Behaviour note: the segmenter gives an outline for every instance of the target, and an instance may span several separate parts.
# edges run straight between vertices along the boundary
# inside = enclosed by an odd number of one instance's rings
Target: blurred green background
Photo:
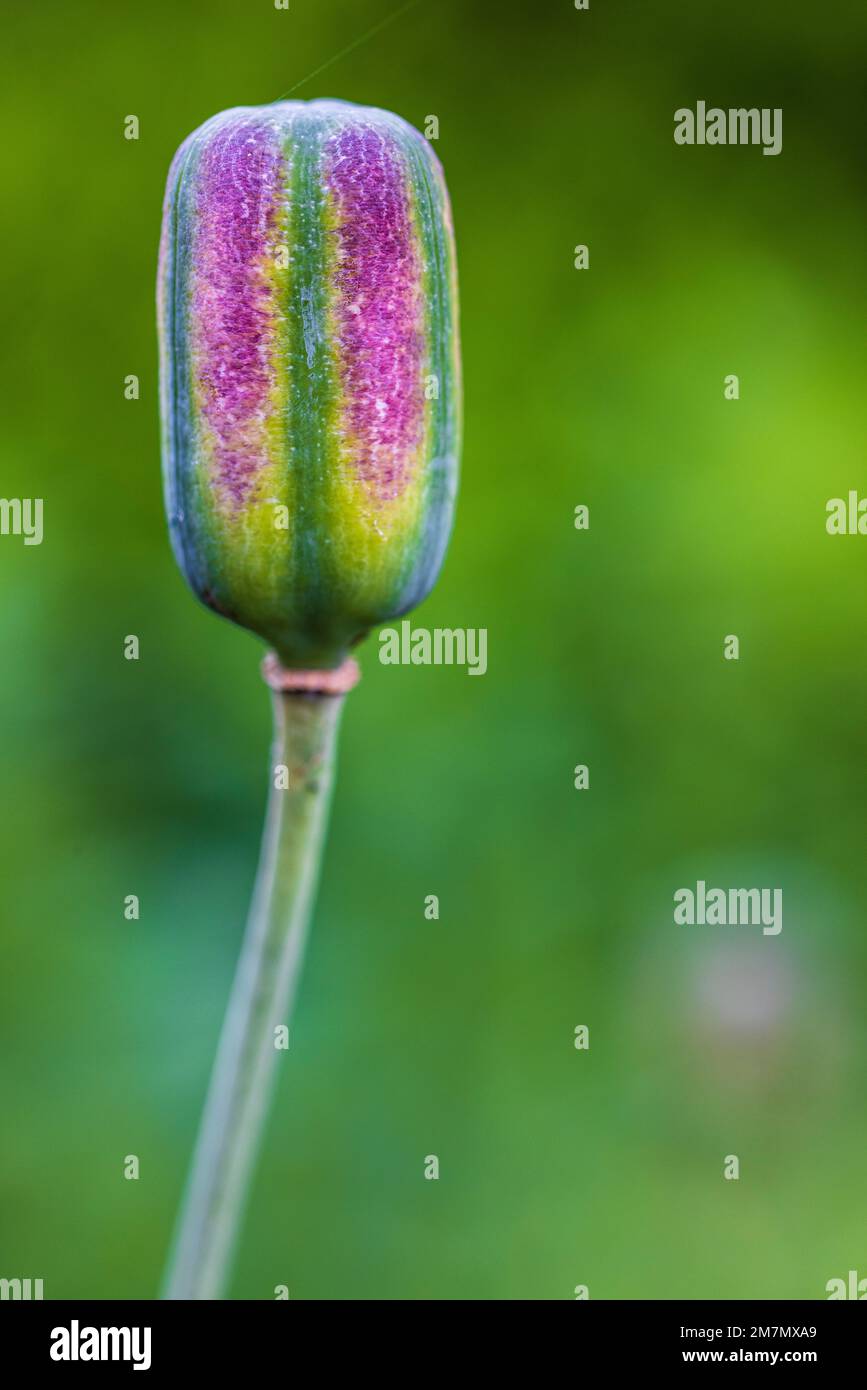
[[[387,106],[419,126],[436,113],[458,232],[467,408],[462,496],[445,574],[416,623],[489,629],[489,672],[379,666],[375,639],[361,652],[365,678],[347,705],[332,829],[305,975],[232,1287],[233,1298],[270,1298],[279,1282],[299,1299],[569,1299],[580,1282],[594,1298],[823,1297],[827,1279],[867,1269],[866,539],[825,535],[825,501],[866,485],[862,378],[865,163],[858,80],[867,51],[867,11],[850,3],[662,3],[421,1],[294,92]],[[159,477],[154,278],[163,182],[174,148],[215,110],[275,99],[400,7],[385,0],[255,0],[103,4],[95,1],[10,8],[4,13],[1,494],[45,498],[45,543],[0,537],[4,830],[0,844],[0,1276],[43,1277],[46,1297],[154,1297],[192,1146],[255,869],[267,776],[269,709],[255,640],[198,607],[175,570],[165,533]],[[672,892],[696,882],[784,889],[784,932],[673,926]],[[784,108],[783,153],[675,146],[673,110],[697,103]],[[722,660],[725,634],[740,636],[740,662]],[[590,790],[573,790],[575,763],[590,764]],[[141,400],[124,400],[125,374],[141,375]],[[740,375],[741,400],[723,400],[725,374]],[[124,921],[123,899],[140,894],[141,921]],[[141,660],[123,660],[125,635],[140,636]],[[590,270],[573,269],[575,244],[590,245]],[[740,1181],[723,1180],[725,1155],[740,1156]],[[125,115],[139,115],[141,140],[123,140]],[[123,1180],[125,1155],[140,1157],[140,1181]],[[440,1181],[423,1180],[426,1154],[439,1155]],[[590,505],[590,531],[574,530],[573,509]],[[423,917],[429,893],[440,895],[440,922]],[[572,1046],[580,1023],[590,1026],[590,1052]]]

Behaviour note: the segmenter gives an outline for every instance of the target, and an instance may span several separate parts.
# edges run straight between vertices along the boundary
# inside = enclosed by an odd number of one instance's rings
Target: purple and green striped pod
[[[450,532],[457,481],[460,427],[460,383],[455,252],[450,208],[442,171],[429,143],[401,118],[382,110],[325,100],[233,108],[207,121],[180,146],[170,169],[165,200],[158,285],[164,485],[173,550],[193,591],[214,610],[267,639],[285,667],[335,667],[371,627],[408,611],[429,592],[439,572]]]

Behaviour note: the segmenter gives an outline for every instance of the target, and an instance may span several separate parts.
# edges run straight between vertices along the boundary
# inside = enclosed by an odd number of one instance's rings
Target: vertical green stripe
[[[451,254],[446,232],[442,192],[428,149],[417,139],[404,141],[411,173],[417,223],[420,230],[425,271],[425,329],[428,363],[425,374],[435,373],[439,384],[439,398],[427,404],[431,411],[431,436],[426,459],[425,492],[411,573],[400,597],[401,612],[413,606],[428,590],[439,569],[449,534],[449,514],[456,485],[455,473],[458,438],[454,361],[456,306],[453,300]]]
[[[170,228],[165,266],[164,309],[165,370],[167,374],[170,404],[171,466],[167,480],[171,536],[182,568],[195,592],[201,594],[205,582],[199,516],[191,491],[194,485],[194,469],[188,465],[197,454],[190,374],[189,345],[189,293],[192,252],[192,229],[195,225],[194,208],[191,216],[190,201],[194,199],[195,175],[199,162],[200,142],[193,138],[179,167],[171,197]]]
[[[328,543],[335,524],[327,509],[327,484],[334,462],[328,452],[335,391],[333,355],[327,331],[328,285],[327,195],[320,170],[324,142],[331,130],[319,115],[297,115],[292,121],[285,139],[292,155],[291,202],[293,216],[292,269],[287,316],[288,345],[291,364],[290,409],[287,457],[296,509],[292,529],[292,584],[297,627],[321,632],[334,608],[330,596],[338,581]]]

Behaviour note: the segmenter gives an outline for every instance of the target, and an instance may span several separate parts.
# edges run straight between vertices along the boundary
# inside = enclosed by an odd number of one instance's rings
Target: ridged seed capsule
[[[458,472],[460,396],[455,253],[450,208],[441,167],[428,142],[403,120],[385,111],[332,100],[234,108],[205,122],[179,149],[171,167],[165,201],[158,290],[165,493],[175,556],[194,592],[215,611],[266,638],[287,669],[334,668],[371,628],[409,610],[428,594],[439,572],[450,532]]]

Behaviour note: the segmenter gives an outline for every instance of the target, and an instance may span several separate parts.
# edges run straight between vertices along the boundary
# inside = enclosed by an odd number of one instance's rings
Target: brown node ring
[[[271,689],[277,691],[332,695],[344,695],[357,684],[361,676],[359,665],[353,658],[349,658],[339,667],[329,670],[299,670],[284,668],[274,652],[267,652],[262,664],[262,676]]]

